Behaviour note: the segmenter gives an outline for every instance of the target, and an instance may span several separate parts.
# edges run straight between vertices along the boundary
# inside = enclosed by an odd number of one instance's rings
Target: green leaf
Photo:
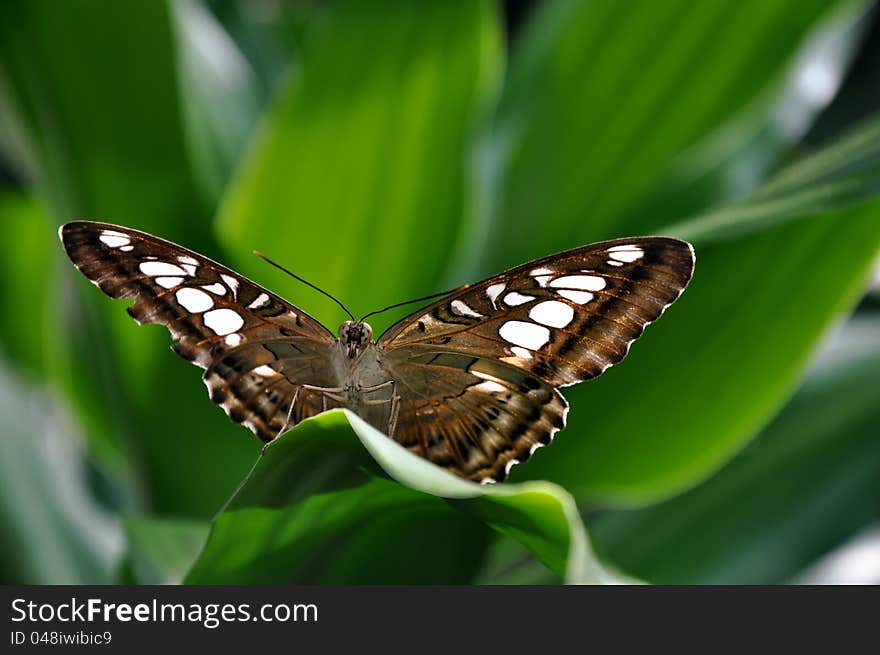
[[[272,443],[239,490],[215,520],[207,545],[185,581],[196,584],[274,582],[319,583],[366,583],[467,582],[474,577],[483,555],[489,526],[527,546],[551,570],[573,582],[596,582],[610,579],[593,556],[572,498],[559,487],[542,481],[518,485],[479,485],[459,479],[409,452],[346,410],[334,410],[304,422]],[[397,482],[381,477],[383,471]]]
[[[170,6],[177,44],[179,73],[187,138],[195,173],[205,196],[214,204],[220,197],[256,122],[260,107],[256,78],[248,63],[211,13],[197,0],[175,0]]]
[[[880,193],[880,116],[877,115],[830,146],[791,165],[762,186],[746,200],[709,212],[702,216],[667,227],[667,233],[701,244],[741,236],[766,227],[857,204]]]
[[[83,455],[66,426],[69,422],[61,413],[49,395],[13,375],[0,360],[0,423],[4,426],[0,441],[0,525],[0,583],[9,584],[110,584],[113,563],[119,549],[118,527],[91,495]]]
[[[880,389],[880,320],[876,317],[854,321],[834,342],[789,404],[752,444],[715,475],[695,488],[662,504],[634,511],[609,512],[594,519],[595,540],[612,560],[652,582],[681,584],[696,583],[749,584],[782,583],[877,518],[877,499],[880,495],[880,440],[876,439],[880,416],[876,390]]]
[[[37,182],[59,220],[89,217],[157,228],[176,228],[181,217],[201,213],[194,201],[180,118],[170,19],[165,2],[123,4],[89,0],[59,3],[48,0],[9,0],[0,9],[0,51],[16,105],[26,125],[20,126],[40,167]]]
[[[664,224],[703,212],[717,204],[726,204],[749,195],[768,175],[796,153],[810,149],[815,120],[825,125],[827,111],[832,104],[851,103],[844,78],[870,21],[870,4],[858,0],[839,3],[828,15],[817,21],[792,55],[783,72],[743,109],[712,130],[709,134],[671,160],[662,174],[652,182],[652,187],[626,215],[616,229],[616,234],[644,233]],[[839,126],[825,137],[836,138]]]
[[[43,208],[32,198],[16,194],[6,193],[0,196],[0,227],[6,234],[15,236],[15,247],[9,248],[0,259],[0,306],[7,308],[0,323],[0,347],[7,358],[21,370],[33,377],[42,377],[45,365],[43,329],[48,311],[50,275],[46,263],[49,257],[48,236],[53,230]]]
[[[248,248],[256,247],[346,301],[353,311],[361,313],[436,290],[449,250],[461,232],[470,203],[468,158],[475,133],[484,120],[500,77],[500,34],[493,5],[486,2],[409,3],[397,1],[380,13],[359,2],[340,2],[318,19],[305,36],[297,70],[287,78],[270,109],[260,135],[230,189],[218,220],[218,231],[240,269],[270,283],[275,290],[289,288],[292,282],[249,255]],[[303,297],[309,312],[330,325],[338,325],[339,309],[328,300],[296,287],[295,298]]]
[[[127,553],[122,569],[124,582],[130,584],[178,584],[194,561],[206,539],[209,531],[207,522],[190,520],[137,516],[128,516],[123,521],[127,544]]]
[[[781,73],[808,32],[837,4],[818,0],[748,0],[734,4],[680,1],[648,3],[562,2],[543,4],[512,58],[508,86],[503,101],[498,138],[505,154],[501,174],[503,182],[495,224],[487,244],[490,254],[480,268],[485,271],[513,264],[599,238],[621,236],[617,227],[666,172],[673,159],[746,109],[771,85],[780,82]],[[638,225],[659,226],[649,216],[640,216]],[[637,225],[627,221],[628,232]]]

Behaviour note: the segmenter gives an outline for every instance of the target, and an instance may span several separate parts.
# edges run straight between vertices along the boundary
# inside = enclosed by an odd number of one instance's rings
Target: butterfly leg
[[[398,417],[400,396],[396,394],[396,385],[392,383],[391,409],[389,417],[388,434],[392,438],[396,427]]]
[[[390,404],[389,417],[387,427],[387,435],[392,436],[396,425],[399,409],[399,402],[400,398],[396,393],[396,383],[393,379],[373,386],[361,388],[362,392],[369,393],[390,387],[391,391],[390,397],[376,400],[365,400],[363,404],[370,405],[379,405]]]

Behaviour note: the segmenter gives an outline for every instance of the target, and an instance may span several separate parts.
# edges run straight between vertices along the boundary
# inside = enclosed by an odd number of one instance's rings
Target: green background
[[[0,5],[0,438],[0,581],[30,583],[190,582],[495,583],[540,582],[763,583],[829,581],[822,564],[867,540],[877,550],[880,496],[880,294],[870,288],[880,246],[880,24],[873,3],[825,0],[502,2],[147,0],[8,0]],[[606,238],[660,233],[690,239],[698,253],[695,277],[687,292],[635,346],[627,360],[597,380],[564,390],[571,405],[568,428],[505,483],[488,489],[454,479],[401,449],[351,415],[335,411],[297,427],[258,460],[259,443],[207,399],[197,369],[171,354],[165,329],[136,327],[122,309],[79,276],[63,254],[55,231],[71,219],[101,220],[146,230],[220,260],[281,294],[334,329],[344,316],[334,304],[249,255],[256,248],[341,298],[356,314],[467,282],[542,255]],[[859,569],[856,581],[880,582],[878,570]],[[404,314],[376,316],[377,333]]]

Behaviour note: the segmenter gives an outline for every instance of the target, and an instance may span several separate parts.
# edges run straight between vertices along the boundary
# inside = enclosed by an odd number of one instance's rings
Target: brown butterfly
[[[60,235],[68,256],[79,270],[109,296],[135,298],[127,312],[139,323],[162,323],[175,337],[174,351],[202,368],[211,399],[267,443],[304,419],[331,408],[348,408],[413,452],[462,477],[481,482],[502,481],[515,463],[525,461],[564,427],[568,405],[558,388],[596,377],[625,357],[632,343],[685,289],[694,271],[694,250],[687,242],[659,237],[619,239],[592,244],[536,260],[459,289],[400,320],[374,341],[371,327],[365,321],[345,320],[335,336],[318,321],[270,291],[202,255],[143,232],[111,224],[76,220],[61,227]]]

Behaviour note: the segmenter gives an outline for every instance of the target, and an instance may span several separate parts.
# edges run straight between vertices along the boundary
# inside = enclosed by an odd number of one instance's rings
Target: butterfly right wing
[[[464,287],[399,321],[378,338],[385,365],[398,382],[399,414],[393,438],[463,477],[480,481],[504,479],[511,465],[528,459],[537,447],[547,444],[564,424],[566,404],[557,388],[594,378],[625,357],[633,341],[685,290],[694,270],[694,253],[689,243],[662,237],[640,237],[601,242],[541,258]]]
[[[322,395],[302,386],[334,387],[328,362],[335,337],[319,322],[275,294],[226,267],[186,248],[140,231],[116,225],[87,221],[75,221],[61,226],[60,237],[70,259],[83,274],[110,297],[135,299],[127,312],[139,323],[158,323],[166,326],[177,341],[171,346],[178,355],[205,369],[204,380],[212,400],[223,408],[232,420],[245,425],[264,441],[271,441],[286,424],[287,414],[298,388],[297,405],[292,423],[323,411]]]

